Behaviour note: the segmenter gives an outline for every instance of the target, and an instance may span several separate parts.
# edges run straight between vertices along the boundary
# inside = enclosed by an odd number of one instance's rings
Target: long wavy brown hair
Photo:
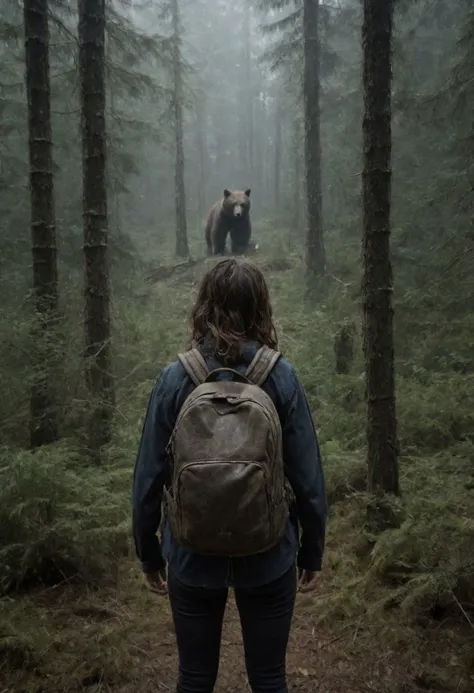
[[[225,363],[236,361],[242,353],[245,342],[252,341],[276,349],[278,345],[276,330],[272,317],[273,313],[266,281],[261,269],[246,261],[229,258],[219,262],[207,272],[201,283],[196,302],[190,316],[191,330],[188,348],[204,345],[210,347],[217,357]]]

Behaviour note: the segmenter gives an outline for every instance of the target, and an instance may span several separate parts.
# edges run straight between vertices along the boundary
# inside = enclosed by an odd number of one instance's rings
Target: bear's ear
[[[245,189],[245,195],[248,197],[250,197],[251,191],[251,189],[247,189],[246,191]]]
[[[230,197],[231,193],[228,189],[224,189],[224,198]]]

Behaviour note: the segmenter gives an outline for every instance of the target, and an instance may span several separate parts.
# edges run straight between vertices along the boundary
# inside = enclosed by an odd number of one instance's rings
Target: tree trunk
[[[110,327],[110,299],[108,257],[107,253],[108,227],[106,172],[105,73],[105,0],[79,0],[79,64],[81,89],[82,141],[83,163],[83,209],[85,276],[85,358],[86,382],[91,400],[89,427],[89,443],[92,454],[97,455],[103,445],[110,441],[114,401],[114,386],[111,368]]]
[[[395,399],[392,294],[392,271],[390,259],[391,148],[391,53],[393,0],[364,0],[363,42],[364,60],[363,177],[363,236],[364,274],[363,278],[364,348],[366,367],[366,388],[368,407],[367,439],[368,443],[368,491],[399,493],[397,453],[397,431]]]
[[[253,179],[253,161],[254,139],[253,105],[254,97],[254,88],[252,76],[251,29],[251,23],[252,5],[247,1],[244,12],[244,38],[245,44],[244,46],[245,84],[246,122],[246,153],[247,157],[246,166],[246,179],[249,182],[244,184],[248,187]]]
[[[48,0],[24,0],[26,80],[28,107],[29,154],[29,177],[31,200],[31,233],[33,272],[33,286],[35,301],[35,314],[33,334],[33,364],[34,372],[30,403],[30,443],[33,448],[58,440],[57,406],[53,383],[54,356],[52,352],[51,333],[58,321],[58,281],[54,197],[50,95]]]
[[[176,153],[175,174],[175,201],[176,223],[176,256],[181,257],[189,257],[189,251],[187,234],[186,205],[184,174],[183,115],[182,101],[183,97],[183,81],[181,55],[181,27],[179,7],[179,0],[173,0],[172,11],[173,51],[173,86],[174,90],[173,99]]]
[[[118,176],[120,175],[118,165],[115,172],[115,175],[112,176],[112,180],[109,179],[109,187],[112,199],[112,213],[111,225],[113,230],[120,232],[121,226],[120,191]],[[115,97],[113,87],[111,87],[108,94],[111,121],[113,122],[116,114],[115,101]],[[110,171],[110,159],[109,161],[109,173]]]
[[[255,152],[253,173],[252,180],[252,184],[255,189],[253,196],[261,200],[260,208],[264,214],[267,208],[261,203],[267,199],[264,194],[265,187],[264,174],[266,119],[266,110],[265,105],[260,97],[255,102]]]
[[[301,223],[301,128],[301,121],[297,113],[294,119],[293,149],[294,163],[293,196],[293,229],[291,233],[291,244],[294,245],[294,236],[300,237]]]
[[[198,222],[198,229],[201,229],[208,205],[207,196],[208,164],[207,166],[208,156],[206,122],[205,97],[205,93],[200,93],[196,105],[196,131],[198,163],[197,200]]]
[[[307,274],[314,277],[319,277],[324,274],[326,265],[323,232],[321,176],[320,108],[320,52],[319,29],[319,0],[304,0],[303,11],[304,76],[305,140],[305,158],[307,189],[306,253],[306,264]]]
[[[354,357],[354,340],[356,332],[356,328],[354,323],[345,323],[337,330],[334,340],[334,345],[335,359],[336,363],[335,368],[336,373],[341,374],[349,374],[353,365]]]
[[[271,137],[272,125],[272,114],[267,112],[266,122],[267,130],[270,134],[265,135],[265,147],[264,170],[264,199],[270,201],[273,199],[274,177],[274,143],[272,135]],[[273,204],[267,204],[268,215],[273,215]]]
[[[276,100],[275,117],[275,132],[274,155],[274,192],[273,196],[274,202],[274,212],[276,217],[278,217],[281,206],[281,177],[282,155],[282,118],[281,95],[277,94]]]

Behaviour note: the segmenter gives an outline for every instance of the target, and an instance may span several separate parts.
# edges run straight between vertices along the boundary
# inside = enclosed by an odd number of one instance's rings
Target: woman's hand
[[[164,569],[150,573],[145,573],[145,580],[147,585],[150,590],[162,596],[166,595],[168,593],[167,580],[167,576],[166,567]]]
[[[312,571],[304,569],[298,568],[298,591],[303,592],[309,592],[314,590],[316,586],[317,571]]]

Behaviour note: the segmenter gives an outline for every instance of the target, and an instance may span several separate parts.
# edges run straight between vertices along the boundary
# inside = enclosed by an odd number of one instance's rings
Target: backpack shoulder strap
[[[204,358],[198,349],[194,348],[186,352],[178,354],[178,358],[186,372],[196,386],[202,384],[210,373]]]
[[[263,345],[257,352],[244,375],[255,385],[262,386],[280,357],[281,353]]]

